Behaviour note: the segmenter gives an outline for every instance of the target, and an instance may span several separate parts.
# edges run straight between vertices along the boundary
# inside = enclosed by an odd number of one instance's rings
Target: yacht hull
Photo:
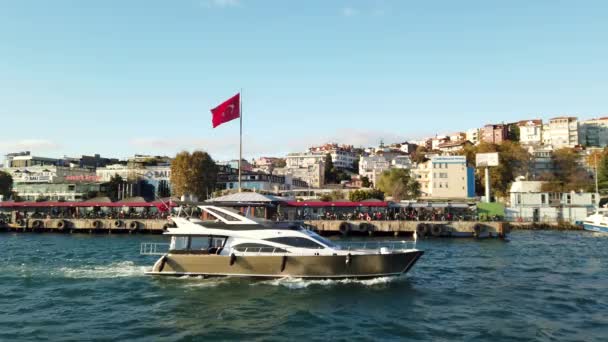
[[[608,226],[599,225],[595,224],[591,224],[585,223],[584,225],[583,223],[583,228],[588,231],[608,233]]]
[[[341,255],[296,256],[282,255],[247,255],[234,257],[218,255],[176,254],[170,253],[162,257],[155,265],[152,271],[145,273],[149,275],[170,276],[241,277],[270,278],[281,278],[286,277],[316,279],[369,278],[396,276],[406,273],[425,252],[417,250],[408,251],[387,254]]]

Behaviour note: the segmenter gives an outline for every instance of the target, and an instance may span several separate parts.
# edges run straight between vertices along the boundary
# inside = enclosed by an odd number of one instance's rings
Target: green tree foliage
[[[520,140],[520,129],[518,125],[516,124],[512,124],[508,125],[508,134],[507,139],[513,142],[519,142]]]
[[[121,184],[125,183],[124,179],[120,176],[120,175],[116,174],[115,175],[111,177],[109,182],[105,184],[105,190],[104,195],[110,198],[111,200],[116,201],[118,198],[118,192],[120,188]]]
[[[333,161],[331,156],[330,154],[326,154],[325,159],[324,173],[325,181],[328,184],[335,183],[335,178]]]
[[[394,201],[399,201],[405,199],[413,199],[419,197],[421,193],[420,190],[420,185],[411,175],[408,169],[389,169],[391,170],[384,171],[380,177],[376,185],[379,190],[392,197]]]
[[[327,184],[338,184],[342,181],[347,180],[347,181],[351,179],[351,177],[349,173],[343,170],[337,169],[334,165],[330,154],[326,154],[325,161],[325,166],[324,170],[325,182]]]
[[[600,191],[600,192],[605,193],[603,192],[608,192],[608,148],[606,148],[603,153],[601,159],[599,159],[598,164],[598,184]]]
[[[530,165],[531,157],[527,150],[518,143],[510,141],[504,141],[501,145],[483,142],[476,146],[471,145],[464,147],[460,154],[466,156],[468,165],[475,165],[476,154],[497,152],[499,155],[499,166],[495,167],[490,167],[490,185],[494,194],[500,197],[507,196],[511,183],[519,176],[526,176],[530,171]],[[485,190],[485,173],[483,168],[478,168],[476,174],[476,187],[478,195],[483,195]]]
[[[281,168],[286,167],[286,159],[284,158],[278,158],[273,164],[273,166],[277,168]]]
[[[428,150],[423,146],[418,146],[415,151],[410,155],[412,162],[417,163],[422,163],[428,160],[428,158],[426,158],[426,153],[428,153]]]
[[[549,182],[543,186],[543,191],[563,192],[578,191],[594,191],[594,182],[593,175],[588,172],[581,164],[581,157],[575,149],[569,148],[562,148],[555,151],[552,156],[553,168],[553,172],[542,175],[541,180]]]
[[[384,200],[384,192],[381,191],[376,189],[364,190],[359,189],[349,193],[349,200],[354,202],[358,202],[370,199],[375,199]]]
[[[11,197],[13,181],[12,177],[9,173],[2,171],[0,171],[0,195],[3,195],[4,200],[6,200],[10,198]]]
[[[215,188],[217,180],[218,168],[215,162],[208,153],[201,151],[196,151],[192,153],[184,151],[176,155],[171,164],[171,181],[173,192],[176,196],[181,196],[187,194],[196,195],[200,201],[206,199],[208,194],[212,193]]]
[[[368,188],[373,185],[371,183],[371,181],[370,183],[369,177],[365,176],[361,177],[362,186]]]

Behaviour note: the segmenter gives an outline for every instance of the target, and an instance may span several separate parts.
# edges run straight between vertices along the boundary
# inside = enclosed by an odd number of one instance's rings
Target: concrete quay
[[[491,237],[506,237],[512,229],[508,223],[500,222],[449,221],[340,221],[316,220],[303,221],[318,232],[324,235],[334,234],[339,233],[343,235],[396,236],[410,236],[417,232],[418,237],[476,237],[480,238]]]
[[[171,225],[167,220],[161,219],[43,219],[29,219],[18,222],[0,224],[0,230],[20,232],[47,232],[70,233],[104,233],[108,234],[117,233],[125,233],[129,234],[140,233],[145,233],[160,234]]]
[[[346,236],[352,235],[379,236],[412,236],[415,231],[419,237],[504,237],[510,232],[511,228],[510,224],[499,222],[481,222],[459,221],[448,222],[434,221],[341,221],[319,220],[302,221],[312,229],[323,235],[333,235],[340,234]],[[172,225],[167,220],[161,219],[29,219],[12,223],[0,223],[0,230],[19,232],[46,232],[69,233],[99,233],[103,234],[122,233],[134,234],[135,233],[160,234]]]

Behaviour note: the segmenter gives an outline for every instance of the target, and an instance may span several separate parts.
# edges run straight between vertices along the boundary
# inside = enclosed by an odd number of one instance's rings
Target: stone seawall
[[[0,229],[15,231],[58,232],[71,233],[110,233],[114,232],[119,233],[155,233],[159,234],[170,225],[167,220],[159,219],[27,219],[19,222],[4,224]]]
[[[327,234],[336,233],[340,233],[344,235],[355,234],[382,235],[412,235],[415,231],[420,236],[442,236],[465,237],[469,236],[485,237],[505,237],[510,231],[510,225],[502,222],[481,222],[459,221],[446,222],[438,221],[371,221],[367,222],[357,221],[337,221],[311,220],[304,223],[315,228],[318,232]]]

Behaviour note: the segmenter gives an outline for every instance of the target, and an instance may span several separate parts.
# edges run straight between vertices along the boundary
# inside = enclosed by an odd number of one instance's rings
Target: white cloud
[[[203,6],[204,5],[209,8],[230,8],[238,7],[242,6],[240,0],[208,0],[203,2]]]
[[[360,12],[356,9],[351,7],[345,7],[343,8],[342,8],[341,12],[343,16],[348,17],[356,16]]]
[[[328,143],[348,144],[357,147],[365,147],[376,146],[382,141],[386,144],[418,139],[424,136],[420,131],[420,136],[404,135],[389,131],[379,130],[349,129],[343,128],[332,132],[315,134],[292,134],[287,139],[270,135],[266,136],[257,134],[245,134],[243,138],[243,157],[249,159],[261,156],[275,156],[280,157],[292,152],[305,152],[308,147]],[[135,149],[134,153],[151,154],[165,154],[172,155],[183,150],[191,151],[201,149],[207,152],[216,160],[237,159],[239,151],[238,136],[228,137],[201,138],[187,137],[177,138],[155,137],[144,137],[130,140],[129,144]]]
[[[11,141],[0,141],[0,150],[7,151],[8,153],[12,152],[27,151],[44,151],[57,150],[60,146],[60,145],[50,140],[42,139],[21,139],[23,140]]]

